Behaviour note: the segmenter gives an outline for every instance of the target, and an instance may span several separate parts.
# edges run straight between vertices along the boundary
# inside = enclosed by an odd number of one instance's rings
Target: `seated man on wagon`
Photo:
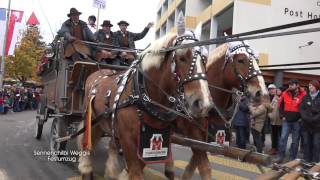
[[[148,23],[148,24],[141,33],[134,33],[126,30],[129,25],[129,23],[123,20],[118,23],[120,30],[115,33],[116,38],[120,47],[123,47],[133,49],[135,48],[135,41],[143,39],[145,37],[149,30],[154,24],[153,22]],[[127,52],[121,52],[120,55],[120,57],[126,61],[127,63],[131,63],[136,57],[136,55],[135,53]]]
[[[61,29],[58,32],[58,36],[63,37],[66,41],[65,47],[67,48],[69,43],[73,43],[78,40],[78,45],[84,46],[86,47],[82,49],[86,49],[90,48],[88,53],[82,53],[89,56],[96,58],[99,54],[100,58],[108,55],[103,52],[104,51],[99,51],[97,48],[93,47],[89,47],[85,44],[82,41],[96,42],[93,34],[86,23],[78,18],[83,13],[79,12],[76,8],[70,8],[70,13],[66,15],[70,18],[69,19],[65,21],[62,25]],[[78,56],[76,52],[71,55],[72,60],[76,61],[77,60],[79,59],[79,53]],[[67,55],[66,54],[67,50],[64,51],[67,58],[69,57],[70,59],[70,55]],[[73,47],[69,49],[77,49]]]
[[[104,43],[106,48],[110,48],[110,50],[105,50],[107,49],[101,50],[104,51],[106,56],[105,56],[103,60],[104,60],[109,64],[116,65],[120,65],[120,61],[121,60],[117,59],[117,51],[112,51],[112,48],[117,47],[119,46],[117,42],[114,34],[111,30],[112,25],[109,20],[105,20],[101,26],[102,26],[102,29],[99,29],[94,35],[96,40],[101,43]],[[111,46],[108,46],[109,45]]]

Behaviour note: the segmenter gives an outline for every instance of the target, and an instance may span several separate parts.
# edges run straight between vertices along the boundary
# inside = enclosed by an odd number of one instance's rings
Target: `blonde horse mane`
[[[213,64],[220,59],[225,57],[228,47],[228,45],[229,44],[225,43],[221,45],[216,48],[210,52],[207,64],[206,65],[206,69],[207,69]]]
[[[160,53],[160,50],[170,47],[172,44],[177,35],[172,33],[169,34],[153,42],[147,49],[142,52],[143,59],[141,64],[143,72],[144,71],[146,71],[153,67],[159,68],[161,64],[165,57],[165,53]]]

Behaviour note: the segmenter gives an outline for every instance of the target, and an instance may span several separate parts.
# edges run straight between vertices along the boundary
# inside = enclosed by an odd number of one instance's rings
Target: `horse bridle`
[[[200,56],[202,64],[203,64],[205,68],[206,61],[206,57],[201,53],[201,49],[197,49],[193,48],[192,50],[193,58],[191,64],[189,68],[188,73],[184,79],[181,78],[181,75],[180,75],[176,65],[177,64],[176,59],[176,55],[174,50],[173,55],[172,53],[173,58],[171,66],[171,71],[174,75],[174,76],[178,83],[178,93],[180,97],[183,97],[184,91],[184,90],[183,86],[186,84],[196,80],[207,80],[207,75],[204,73],[198,73],[194,72],[195,70],[196,62],[198,58],[198,56]],[[176,46],[181,45],[184,40],[189,40],[198,41],[198,38],[197,40],[193,34],[193,36],[189,35],[185,35],[177,38],[176,39],[174,46]],[[200,48],[202,47],[197,47]]]
[[[255,56],[254,51],[250,48],[251,47],[243,42],[242,43],[236,46],[229,50],[230,52],[231,53],[232,53],[239,49],[244,48],[246,52],[249,56],[249,67],[248,74],[245,76],[242,75],[239,71],[237,67],[233,62],[232,64],[233,70],[236,75],[240,80],[241,84],[240,83],[240,88],[242,92],[247,93],[247,89],[248,87],[247,85],[249,80],[257,76],[262,75],[262,73],[260,70],[256,70],[254,67],[253,62],[254,60],[258,62],[259,61],[257,57]],[[225,68],[227,63],[231,61],[232,63],[233,61],[233,56],[229,57],[227,57],[226,60],[224,67],[225,70]]]

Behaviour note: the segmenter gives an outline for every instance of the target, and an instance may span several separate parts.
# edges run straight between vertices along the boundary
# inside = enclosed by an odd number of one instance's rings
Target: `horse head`
[[[265,85],[264,79],[258,65],[258,57],[257,52],[250,47],[247,42],[239,41],[224,44],[214,50],[210,55],[209,60],[207,66],[208,76],[210,76],[211,72],[218,68],[223,68],[218,71],[221,72],[221,78],[226,88],[238,87],[250,98],[259,96],[268,101],[268,93],[267,89]],[[219,67],[212,61],[218,61],[221,60]],[[212,65],[215,64],[215,67]]]
[[[207,59],[207,53],[206,49],[199,47],[177,49],[163,53],[159,51],[169,47],[173,47],[194,42],[199,40],[201,35],[201,24],[197,27],[195,32],[186,30],[184,21],[184,17],[182,13],[179,14],[177,29],[178,34],[169,34],[151,44],[143,53],[144,57],[142,64],[142,70],[151,73],[156,73],[159,78],[158,84],[162,84],[163,88],[175,93],[179,98],[183,104],[184,108],[183,108],[186,113],[198,118],[207,116],[208,112],[212,106],[212,99],[209,91],[207,79],[205,72],[205,63]],[[164,82],[159,79],[165,79],[165,82]]]

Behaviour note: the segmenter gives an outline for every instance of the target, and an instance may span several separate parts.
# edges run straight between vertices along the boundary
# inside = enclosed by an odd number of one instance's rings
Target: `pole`
[[[7,17],[6,20],[7,20],[6,24],[5,35],[3,45],[1,60],[0,77],[0,89],[3,88],[3,83],[5,72],[5,55],[7,40],[8,28],[9,24],[10,10],[11,4],[11,0],[9,0],[8,5],[7,13]]]
[[[280,179],[280,177],[287,173],[289,173],[284,170],[286,169],[281,169],[277,170],[271,170],[267,172],[256,177],[256,180],[276,180]],[[287,168],[289,169],[293,169],[300,165],[301,165],[302,161],[298,159],[295,160],[291,161],[290,161],[282,165],[282,166]]]
[[[180,135],[174,133],[171,137],[171,139],[173,143],[181,145],[190,147],[195,149],[212,153],[216,154],[220,154],[229,157],[237,159],[241,158],[247,162],[266,166],[270,165],[271,161],[271,160],[270,156],[259,153],[254,152],[250,152],[250,151],[238,148],[233,147],[229,147],[217,145],[215,145],[200,141],[184,137]]]
[[[96,24],[97,30],[96,28],[97,32],[99,28],[99,20],[100,12],[100,8],[98,8],[97,21],[97,26]]]

